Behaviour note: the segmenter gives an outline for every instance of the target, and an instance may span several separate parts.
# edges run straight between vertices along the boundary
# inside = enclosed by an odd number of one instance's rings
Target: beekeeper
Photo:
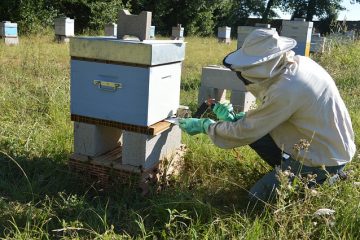
[[[279,36],[275,30],[262,30],[258,29],[249,34],[241,48],[225,57],[224,65],[234,71],[250,92],[260,101],[259,107],[244,114],[232,115],[232,105],[222,104],[216,104],[213,110],[219,120],[218,122],[205,118],[198,119],[194,118],[180,119],[180,128],[191,135],[202,133],[207,133],[213,143],[219,147],[229,149],[241,146],[248,145],[257,152],[260,157],[273,167],[278,166],[283,170],[289,169],[296,174],[316,174],[316,182],[321,183],[331,176],[341,176],[342,170],[347,163],[351,161],[355,153],[354,135],[349,114],[332,77],[319,65],[308,57],[295,55],[292,50],[296,45],[296,41],[290,38]],[[256,183],[249,191],[251,199],[259,199],[266,201],[274,197],[274,189],[279,185],[275,168]]]

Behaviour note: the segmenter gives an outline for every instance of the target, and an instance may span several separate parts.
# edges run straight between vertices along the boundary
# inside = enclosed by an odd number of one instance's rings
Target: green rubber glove
[[[219,120],[225,121],[229,121],[234,122],[244,117],[245,115],[244,111],[237,114],[234,113],[234,112],[232,104],[228,103],[216,103],[213,109],[213,111],[216,115]]]
[[[240,112],[237,114],[235,114],[235,118],[234,121],[236,121],[243,118],[245,116],[245,112]]]
[[[190,135],[193,135],[201,133],[207,133],[209,126],[211,124],[216,122],[208,118],[199,118],[201,119],[195,118],[182,118],[180,119],[179,120],[179,125],[181,129]]]

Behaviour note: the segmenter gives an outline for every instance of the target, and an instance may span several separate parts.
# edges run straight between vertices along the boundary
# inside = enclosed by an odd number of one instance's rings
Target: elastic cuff
[[[214,123],[216,122],[211,119],[207,118],[204,119],[203,120],[202,124],[203,128],[203,133],[207,134],[209,126]]]
[[[246,114],[245,112],[241,112],[237,114],[236,113],[234,120],[235,121],[236,121],[243,118]]]

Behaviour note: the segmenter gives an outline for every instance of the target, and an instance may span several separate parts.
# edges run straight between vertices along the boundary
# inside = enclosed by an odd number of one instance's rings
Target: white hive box
[[[74,36],[74,19],[71,19],[67,17],[63,17],[55,19],[55,35],[70,37]]]
[[[71,63],[71,114],[99,119],[140,126],[149,126],[162,120],[174,114],[179,106],[181,66],[185,56],[185,45],[184,41],[158,40],[135,41],[119,40],[115,38],[83,37],[71,39],[70,45]]]
[[[218,38],[225,39],[230,39],[231,35],[231,28],[226,26],[222,27],[218,27]]]
[[[9,21],[4,21],[0,23],[0,37],[18,37],[17,24],[18,23],[12,23]]]
[[[117,36],[117,24],[113,23],[108,23],[110,24],[106,24],[105,27],[105,36]]]
[[[179,25],[175,27],[172,27],[172,36],[171,34],[172,39],[183,39],[184,37],[184,29],[185,28],[181,27],[181,25]]]
[[[292,21],[287,20],[283,20],[282,25],[281,35],[287,37],[295,39],[297,41],[297,45],[293,50],[296,54],[300,55],[309,56],[310,51],[311,39],[313,24],[313,22],[307,22],[302,20]]]

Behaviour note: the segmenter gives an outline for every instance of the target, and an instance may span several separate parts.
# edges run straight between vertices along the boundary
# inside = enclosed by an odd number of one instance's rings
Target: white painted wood
[[[148,91],[149,95],[148,104],[148,122],[153,123],[157,122],[169,116],[176,114],[178,108],[180,103],[180,92],[181,70],[181,62],[176,64],[171,64],[154,67],[150,69],[149,83],[149,87]]]
[[[218,27],[218,38],[226,39],[230,39],[231,35],[230,37],[231,33],[231,28],[229,27],[226,26],[222,27]]]
[[[74,36],[74,19],[66,18],[67,17],[63,17],[55,19],[55,35],[60,35],[70,37]]]

